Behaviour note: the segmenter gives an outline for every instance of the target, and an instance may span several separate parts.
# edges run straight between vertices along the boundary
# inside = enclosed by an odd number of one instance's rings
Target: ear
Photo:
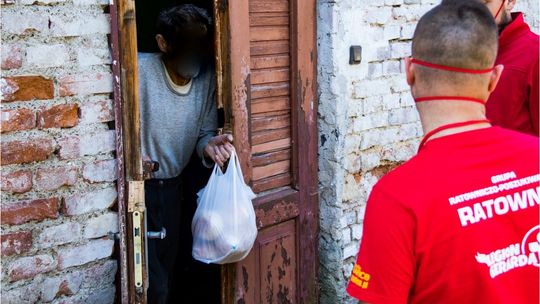
[[[497,65],[494,70],[490,76],[490,80],[488,86],[488,91],[490,94],[494,91],[501,76],[504,69],[504,66],[502,65]]]
[[[411,61],[411,57],[406,57],[405,60],[405,69],[407,82],[409,86],[413,86],[415,81],[415,70],[414,66]]]
[[[159,48],[162,53],[167,53],[168,49],[166,40],[165,39],[161,34],[157,34],[156,36],[156,40]]]
[[[510,12],[511,11],[513,10],[517,2],[517,0],[507,0],[506,6],[506,10]]]

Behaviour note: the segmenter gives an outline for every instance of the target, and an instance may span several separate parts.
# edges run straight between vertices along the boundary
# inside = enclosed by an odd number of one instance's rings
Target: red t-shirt
[[[540,232],[539,219],[539,138],[498,127],[490,127],[431,139],[417,155],[382,178],[373,189],[366,207],[363,235],[357,260],[347,290],[350,295],[369,303],[451,303],[482,304],[507,303],[512,304],[539,303]]]
[[[533,33],[525,22],[522,13],[512,14],[513,20],[502,32],[499,39],[499,50],[496,63],[504,65],[504,70],[495,91],[491,94],[486,106],[487,110],[486,114],[493,124],[518,131],[539,136],[539,36]]]

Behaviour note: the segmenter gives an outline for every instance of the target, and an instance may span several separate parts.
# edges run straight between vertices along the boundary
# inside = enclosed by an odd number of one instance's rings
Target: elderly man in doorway
[[[209,167],[216,163],[221,166],[226,162],[233,150],[232,135],[216,136],[217,122],[214,75],[211,65],[211,19],[206,11],[193,5],[180,5],[161,12],[157,20],[156,39],[160,52],[139,54],[139,81],[141,112],[141,130],[142,150],[145,160],[151,160],[159,163],[159,169],[145,185],[148,231],[159,231],[165,227],[167,235],[165,239],[148,239],[149,282],[148,302],[154,304],[166,304],[170,295],[172,274],[176,257],[178,253],[180,236],[180,217],[182,205],[182,188],[180,175],[195,150],[205,166]]]

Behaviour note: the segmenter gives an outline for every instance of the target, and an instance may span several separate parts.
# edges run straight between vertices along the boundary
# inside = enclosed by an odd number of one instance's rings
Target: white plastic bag
[[[219,166],[215,165],[211,176],[206,186],[198,192],[197,209],[193,218],[192,224],[193,242],[192,255],[195,259],[205,263],[224,264],[240,261],[248,255],[255,241],[257,234],[256,218],[252,203],[255,194],[244,182],[241,168],[237,156],[234,151],[230,158],[227,170],[224,174]]]

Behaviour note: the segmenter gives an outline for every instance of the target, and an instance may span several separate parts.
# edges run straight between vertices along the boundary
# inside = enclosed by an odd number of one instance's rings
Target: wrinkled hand
[[[223,166],[225,162],[229,159],[231,155],[234,150],[234,146],[232,144],[233,140],[233,136],[230,134],[226,134],[222,135],[219,135],[212,138],[207,145],[204,150],[205,156],[209,158],[221,167]]]

